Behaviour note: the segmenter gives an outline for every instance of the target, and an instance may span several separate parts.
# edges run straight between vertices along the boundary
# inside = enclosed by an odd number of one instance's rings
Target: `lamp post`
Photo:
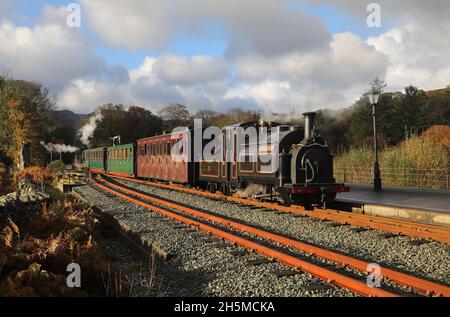
[[[374,169],[374,190],[377,191],[381,191],[382,187],[381,177],[380,172],[378,158],[378,144],[377,140],[376,119],[376,106],[378,103],[380,95],[380,92],[374,89],[368,94],[369,100],[372,107],[373,129],[374,135],[374,150],[375,154]]]

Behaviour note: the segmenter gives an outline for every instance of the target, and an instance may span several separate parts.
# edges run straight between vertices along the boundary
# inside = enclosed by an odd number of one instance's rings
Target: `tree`
[[[191,123],[191,115],[188,110],[186,106],[181,104],[171,104],[163,109],[158,113],[164,122],[165,128],[172,132],[173,128],[187,126]]]
[[[405,88],[405,93],[401,101],[401,108],[399,109],[401,121],[402,126],[412,132],[422,132],[425,127],[426,123],[426,113],[424,112],[426,103],[426,96],[424,92],[415,87],[411,85],[406,87]]]
[[[202,121],[203,126],[206,127],[212,126],[216,118],[217,119],[220,115],[221,117],[221,113],[214,111],[206,109],[201,109],[203,110],[199,110],[194,116],[195,119],[201,119]]]
[[[56,160],[48,164],[47,168],[51,171],[55,173],[63,174],[63,173],[65,169],[65,164],[60,160]]]
[[[421,136],[421,138],[426,138],[436,143],[443,144],[449,147],[450,149],[450,126],[444,125],[434,125],[425,131]]]
[[[150,111],[144,108],[137,106],[131,106],[128,110],[126,117],[128,127],[132,126],[134,129],[128,129],[131,133],[127,136],[129,140],[134,140],[145,137],[157,135],[162,133],[163,126],[163,122],[161,118],[155,115]]]
[[[30,82],[19,80],[2,80],[1,99],[1,108],[0,117],[1,125],[0,144],[7,152],[14,162],[14,171],[16,172],[24,167],[27,163],[31,164],[42,163],[42,148],[37,144],[47,136],[50,128],[48,117],[50,112],[54,107],[54,100],[50,98],[48,90],[37,83]]]
[[[384,92],[384,90],[387,86],[387,85],[384,80],[379,78],[380,77],[375,77],[370,84],[371,90],[369,90],[366,94],[366,95],[372,91],[376,91],[380,93],[380,94]]]
[[[239,107],[235,107],[237,108],[231,108],[228,112],[228,113],[233,119],[235,124],[236,123],[250,121],[257,121],[261,118],[261,114],[260,112],[248,110],[246,111]]]
[[[120,135],[122,144],[131,143],[138,139],[162,133],[163,125],[162,119],[156,116],[150,111],[144,108],[136,106],[130,106],[127,111],[123,105],[116,105],[108,104],[101,107],[102,120],[98,122],[91,141],[92,147],[108,146],[112,145],[110,138],[114,136]]]

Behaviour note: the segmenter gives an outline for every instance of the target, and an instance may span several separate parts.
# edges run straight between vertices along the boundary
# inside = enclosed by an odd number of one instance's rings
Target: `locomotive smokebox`
[[[312,139],[313,137],[313,132],[315,125],[315,120],[316,112],[307,112],[302,114],[305,118],[304,127],[304,141],[308,141]]]

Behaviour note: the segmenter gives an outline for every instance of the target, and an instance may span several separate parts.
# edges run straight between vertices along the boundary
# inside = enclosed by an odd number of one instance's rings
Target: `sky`
[[[235,107],[271,113],[298,113],[325,108],[335,109],[351,105],[367,90],[372,79],[378,76],[386,81],[388,91],[398,91],[411,84],[427,90],[441,88],[450,84],[450,0],[379,0],[375,2],[360,0],[146,0],[96,0],[62,1],[0,0],[0,75],[43,83],[56,98],[58,109],[68,109],[78,113],[90,113],[100,105],[107,103],[142,106],[156,112],[170,103],[183,103],[193,112],[203,109],[222,111]],[[368,23],[374,19],[379,16],[379,24]]]

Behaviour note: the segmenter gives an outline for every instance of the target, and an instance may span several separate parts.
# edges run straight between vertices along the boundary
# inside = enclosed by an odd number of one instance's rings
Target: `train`
[[[91,173],[101,173],[131,178],[181,184],[214,192],[220,191],[225,195],[239,194],[261,199],[275,199],[284,205],[298,204],[310,209],[319,206],[325,207],[329,203],[334,201],[338,193],[348,192],[350,188],[341,183],[336,183],[333,173],[333,156],[325,139],[320,136],[315,125],[316,112],[308,112],[304,114],[304,126],[286,125],[275,122],[262,120],[239,123],[222,128],[213,146],[211,132],[205,137],[206,128],[187,128],[183,130],[139,139],[132,143],[106,147],[87,149],[82,152],[83,163]],[[204,154],[207,148],[211,150],[209,156]],[[251,133],[245,134],[251,128],[254,133],[251,139]]]

